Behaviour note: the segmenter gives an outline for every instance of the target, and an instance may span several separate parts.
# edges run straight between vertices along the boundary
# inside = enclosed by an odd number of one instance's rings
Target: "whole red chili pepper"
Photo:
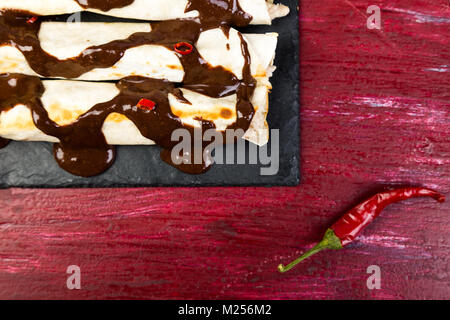
[[[417,197],[431,197],[440,202],[445,202],[445,196],[433,190],[425,188],[402,188],[379,193],[358,205],[349,211],[327,230],[321,242],[297,259],[286,266],[280,264],[277,269],[282,273],[291,269],[299,263],[314,254],[324,249],[341,249],[345,246],[350,243],[360,234],[362,230],[376,218],[386,206],[395,202]]]

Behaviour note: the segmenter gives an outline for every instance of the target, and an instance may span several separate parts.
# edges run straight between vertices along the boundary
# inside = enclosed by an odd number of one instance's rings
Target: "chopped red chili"
[[[383,192],[377,194],[353,208],[345,214],[327,230],[321,242],[297,259],[286,266],[280,264],[277,269],[282,273],[291,269],[303,260],[324,249],[341,249],[353,241],[361,232],[369,224],[378,216],[385,207],[392,203],[416,197],[431,197],[440,202],[445,202],[445,196],[427,188],[402,188]]]
[[[37,21],[38,17],[36,16],[35,16],[31,17],[31,18],[27,20],[27,23],[31,24]]]
[[[156,105],[156,103],[154,101],[143,98],[138,102],[137,107],[142,109],[151,111],[151,110],[155,109]]]
[[[193,46],[190,44],[186,42],[179,42],[174,45],[174,50],[178,53],[184,55],[190,54],[193,50]]]

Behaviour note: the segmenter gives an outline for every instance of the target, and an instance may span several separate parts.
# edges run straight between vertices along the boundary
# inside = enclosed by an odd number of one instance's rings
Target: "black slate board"
[[[6,148],[0,149],[0,188],[16,187],[51,188],[82,187],[127,187],[150,186],[294,186],[299,184],[299,81],[299,37],[297,0],[285,0],[280,2],[290,6],[291,12],[288,17],[275,20],[272,26],[251,26],[240,31],[253,33],[276,32],[280,35],[275,64],[278,68],[271,80],[273,88],[270,98],[270,109],[268,120],[270,129],[280,129],[280,159],[278,175],[260,176],[260,169],[264,165],[216,165],[206,174],[194,176],[185,174],[162,162],[159,156],[160,148],[156,146],[118,146],[117,159],[113,166],[105,173],[96,177],[84,178],[74,176],[59,168],[52,154],[52,144],[42,142],[11,142]],[[99,21],[128,21],[91,14],[82,14],[82,22]],[[50,18],[54,20],[65,21],[65,16]]]

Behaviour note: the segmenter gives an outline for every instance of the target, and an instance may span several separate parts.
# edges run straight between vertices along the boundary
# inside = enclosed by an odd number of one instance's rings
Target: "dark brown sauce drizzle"
[[[237,94],[237,121],[228,128],[248,130],[254,114],[254,109],[250,101],[254,91],[256,82],[250,71],[250,54],[246,43],[240,34],[242,42],[242,53],[245,59],[242,80],[237,79],[234,74],[221,67],[213,67],[206,62],[195,48],[189,55],[178,55],[185,72],[183,82],[178,87],[168,81],[139,77],[126,77],[116,84],[121,93],[110,101],[96,105],[70,125],[60,126],[51,120],[40,99],[45,89],[39,77],[16,74],[0,74],[0,113],[18,104],[26,105],[30,109],[35,126],[47,135],[57,137],[61,142],[54,145],[54,156],[60,166],[67,171],[75,175],[88,177],[102,173],[111,166],[115,158],[115,148],[108,145],[102,131],[103,123],[111,113],[122,113],[135,124],[143,136],[152,140],[163,148],[161,155],[163,160],[186,173],[197,174],[207,171],[211,164],[207,161],[200,164],[189,164],[175,165],[171,159],[171,150],[177,142],[171,141],[172,131],[183,128],[191,131],[192,138],[194,128],[183,124],[180,119],[171,112],[168,96],[172,92],[180,101],[184,99],[179,87],[186,88],[211,97],[217,98]],[[27,23],[29,13],[6,11],[0,15],[0,44],[12,45],[21,51],[33,70],[44,77],[54,77],[75,78],[93,69],[111,67],[122,57],[127,49],[146,44],[155,44],[162,45],[172,50],[175,43],[183,41],[194,45],[202,31],[220,26],[228,36],[230,25],[244,26],[249,24],[252,18],[240,8],[237,0],[192,0],[185,11],[197,10],[201,13],[198,19],[181,19],[152,23],[152,31],[147,33],[135,33],[127,39],[114,41],[100,46],[90,47],[77,57],[64,60],[59,60],[42,50],[38,36],[41,22]],[[156,108],[152,110],[144,110],[137,107],[138,101],[143,98],[156,102]],[[202,129],[214,128],[214,123],[202,120]],[[109,5],[117,6],[130,1],[109,1]],[[89,1],[89,8],[97,5],[102,1]],[[0,145],[8,141],[2,138]]]
[[[121,8],[126,7],[134,2],[134,0],[75,0],[80,6],[86,9],[88,9],[87,8],[98,9],[105,12],[112,10],[110,9]]]
[[[252,17],[247,13],[243,11],[239,4],[238,0],[190,0],[185,11],[188,12],[196,10],[200,12],[200,17],[203,18],[209,17],[213,19],[217,26],[224,25],[231,26],[231,25],[240,27],[247,26]],[[75,0],[80,6],[86,9],[91,8],[100,10],[106,12],[116,8],[122,8],[134,3],[134,0]]]
[[[251,22],[252,16],[245,12],[241,7],[238,0],[189,0],[185,13],[196,10],[200,13],[199,19],[203,22],[207,20],[216,27],[221,26],[230,26],[245,27]]]

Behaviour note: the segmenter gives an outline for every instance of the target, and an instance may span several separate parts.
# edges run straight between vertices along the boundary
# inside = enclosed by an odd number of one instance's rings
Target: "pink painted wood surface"
[[[429,199],[416,199],[392,205],[363,234],[356,243],[344,250],[323,252],[283,276],[275,269],[280,262],[287,263],[318,240],[329,225],[348,209],[381,186],[422,185],[450,194],[450,73],[450,12],[448,0],[303,0],[301,8],[302,184],[294,188],[170,188],[83,190],[26,190],[16,189],[0,191],[0,298],[52,299],[183,298],[193,299],[238,298],[297,299],[450,298],[449,254],[450,250],[450,202],[439,204]],[[383,29],[379,31],[366,29],[366,7],[374,4],[381,6]],[[66,267],[79,264],[82,272],[82,289],[77,291],[66,290]],[[366,286],[366,268],[371,265],[379,265],[382,272],[382,289],[370,291]]]

